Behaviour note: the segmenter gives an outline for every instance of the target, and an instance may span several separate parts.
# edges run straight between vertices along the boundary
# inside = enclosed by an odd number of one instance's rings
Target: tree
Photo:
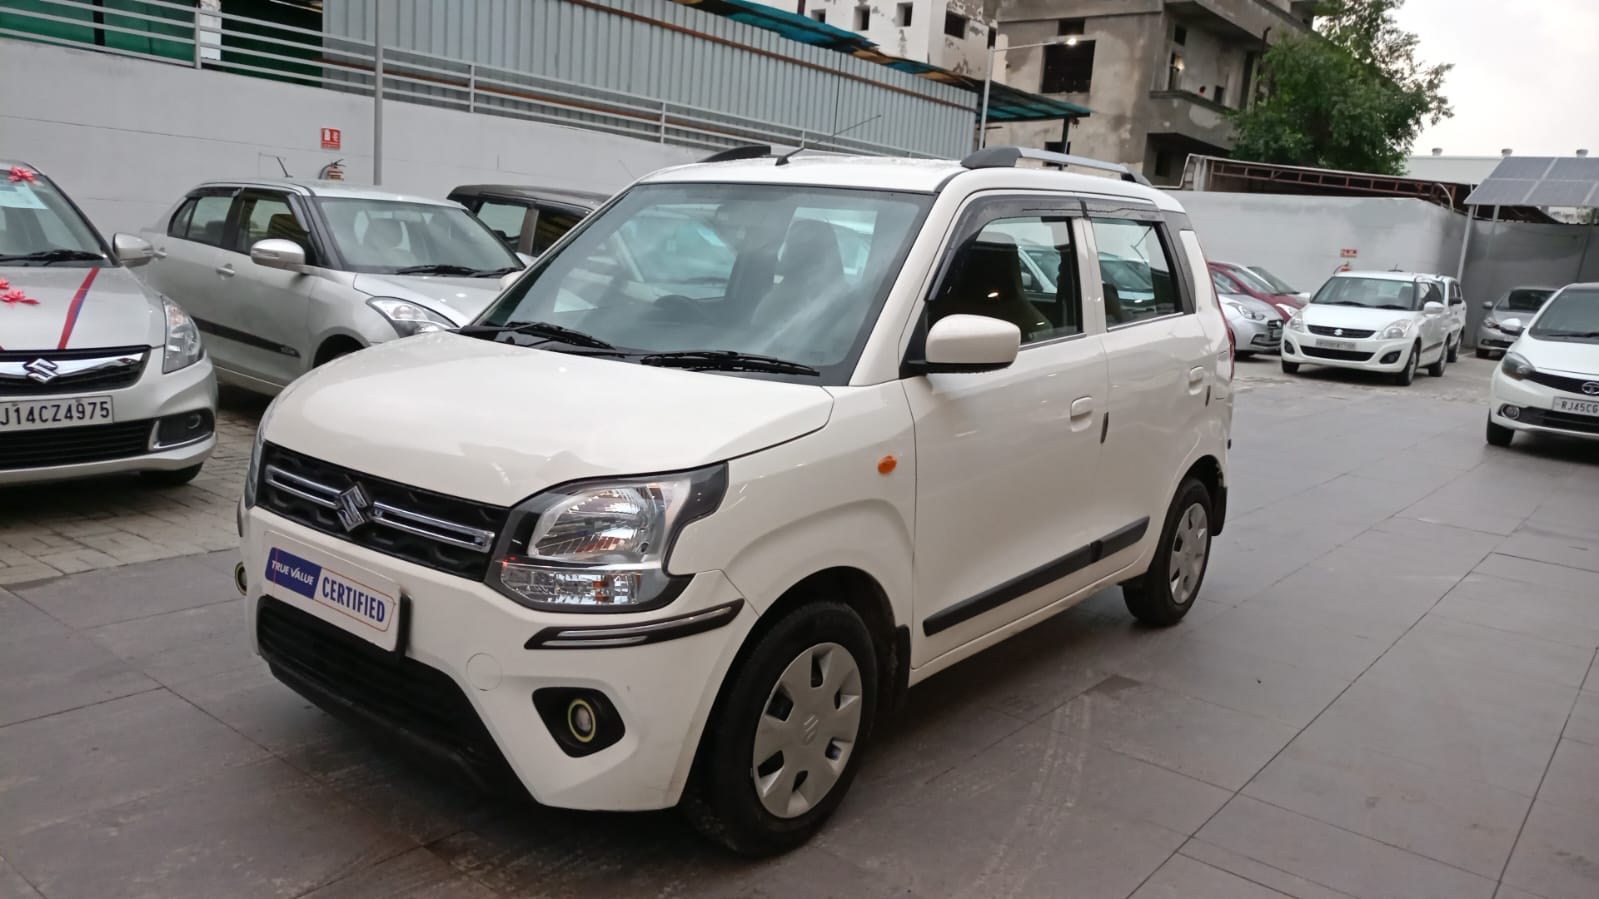
[[[1262,59],[1263,91],[1253,104],[1235,114],[1235,157],[1258,161],[1394,175],[1402,174],[1403,163],[1425,123],[1434,124],[1453,113],[1441,90],[1449,65],[1426,65],[1417,58],[1418,36],[1398,27],[1391,16],[1405,0],[1324,0],[1317,13],[1317,33],[1293,36],[1272,47]]]

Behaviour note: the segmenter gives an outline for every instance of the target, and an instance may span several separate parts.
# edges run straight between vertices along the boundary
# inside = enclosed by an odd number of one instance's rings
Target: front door
[[[1430,360],[1436,360],[1445,350],[1445,344],[1453,330],[1455,321],[1446,304],[1446,287],[1435,281],[1425,281],[1418,285],[1423,309],[1427,303],[1438,303],[1445,306],[1445,311],[1437,314],[1423,314],[1419,331],[1422,348],[1420,364],[1428,364]]]
[[[155,257],[142,273],[147,283],[179,304],[196,321],[215,363],[225,368],[231,368],[232,359],[214,327],[229,284],[221,272],[225,254],[223,248],[228,238],[229,215],[236,187],[203,188],[189,195],[169,220],[164,234],[151,234]]]
[[[1097,311],[1085,322],[1081,272],[1086,263],[1072,225],[1082,206],[1056,198],[991,197],[974,200],[963,215],[931,300],[926,303],[921,331],[950,313],[988,315],[1012,322],[1021,330],[1023,345],[1012,367],[983,374],[934,374],[907,379],[905,387],[914,421],[917,452],[917,494],[915,544],[915,665],[920,665],[1084,587],[1100,525],[1097,513],[1100,426],[1106,399],[1106,376]],[[1023,288],[1024,255],[1041,262],[1046,276]]]
[[[228,300],[219,312],[219,322],[235,345],[241,373],[274,385],[285,385],[309,368],[317,348],[311,345],[308,323],[311,295],[319,280],[311,274],[261,266],[251,260],[249,250],[256,242],[272,238],[298,243],[311,265],[320,262],[302,218],[294,210],[290,196],[282,192],[252,189],[240,193],[233,236],[223,266],[232,271]]]

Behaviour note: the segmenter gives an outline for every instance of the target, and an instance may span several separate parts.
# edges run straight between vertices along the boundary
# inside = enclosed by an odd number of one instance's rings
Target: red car
[[[1292,318],[1295,312],[1303,307],[1306,301],[1295,294],[1278,292],[1257,275],[1240,265],[1222,262],[1209,262],[1209,269],[1228,292],[1247,295],[1270,304],[1280,310],[1285,321]]]

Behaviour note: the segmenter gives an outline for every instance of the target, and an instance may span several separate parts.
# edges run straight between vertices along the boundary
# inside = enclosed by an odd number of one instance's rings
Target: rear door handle
[[[224,278],[230,278],[235,275],[235,271],[230,263],[216,267],[215,271],[220,276]]]
[[[163,259],[167,257],[167,252],[164,248],[158,247],[153,250],[153,256],[158,259]]]
[[[1194,387],[1203,382],[1206,373],[1204,367],[1200,366],[1196,366],[1189,371],[1188,378],[1189,384]]]
[[[1094,405],[1092,397],[1082,397],[1077,399],[1071,404],[1070,411],[1070,417],[1075,419],[1090,415],[1093,411]]]

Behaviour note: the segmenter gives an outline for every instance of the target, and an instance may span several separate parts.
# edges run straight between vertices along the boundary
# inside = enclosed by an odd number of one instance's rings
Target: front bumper
[[[110,395],[115,423],[122,426],[114,431],[89,431],[90,426],[16,432],[26,436],[37,447],[19,464],[6,462],[6,454],[0,452],[0,485],[37,483],[147,471],[179,470],[203,463],[216,447],[214,420],[217,404],[217,388],[209,357],[171,374],[161,373],[161,351],[156,348],[140,379],[130,387],[107,391],[89,391],[80,395]],[[205,437],[170,447],[157,445],[155,424],[160,418],[202,411],[212,414],[213,428]],[[50,448],[57,439],[62,446],[103,440],[103,458],[64,464],[36,465],[30,460],[50,458]],[[0,401],[27,400],[68,400],[81,394],[54,394],[35,396],[4,396]],[[149,428],[137,434],[134,424],[148,421]]]
[[[1304,332],[1285,331],[1281,352],[1284,362],[1330,366],[1378,372],[1397,373],[1404,369],[1415,341],[1414,337],[1384,340],[1375,337],[1366,339],[1329,338]],[[1341,345],[1338,349],[1326,348],[1328,341]]]
[[[1279,351],[1282,343],[1282,323],[1270,321],[1254,321],[1242,318],[1229,319],[1229,325],[1232,329],[1237,352],[1254,352],[1275,353]]]
[[[453,705],[461,714],[442,713],[457,733],[441,732],[438,715],[429,715],[433,747],[464,758],[494,754],[480,751],[485,741],[538,803],[557,807],[613,811],[660,809],[676,805],[692,767],[699,740],[724,677],[757,616],[721,572],[699,572],[668,608],[640,614],[560,614],[524,609],[483,584],[384,555],[310,529],[257,507],[244,512],[241,548],[252,643],[279,678],[325,707],[339,706],[403,739],[425,730],[404,719],[407,711],[369,702],[373,680],[427,691],[428,707]],[[264,599],[266,564],[272,548],[287,541],[314,550],[330,568],[339,564],[376,573],[393,582],[401,593],[403,643],[397,656],[350,635],[339,644],[338,658],[355,660],[311,677],[283,651],[285,637],[264,632],[284,610],[283,593]],[[533,703],[534,692],[548,688],[597,691],[615,708],[625,730],[616,744],[577,758],[562,749]],[[621,646],[598,644],[580,648],[527,648],[546,629],[638,624],[737,603],[737,613],[715,628],[657,642]],[[300,647],[306,660],[334,657],[319,645]],[[295,621],[309,619],[325,633],[331,626],[300,611]]]
[[[1477,333],[1476,348],[1500,351],[1506,350],[1515,342],[1515,338],[1505,334],[1499,330],[1481,327]]]
[[[1558,390],[1548,386],[1527,380],[1516,381],[1506,376],[1501,368],[1496,368],[1491,381],[1490,394],[1490,418],[1495,424],[1519,431],[1548,433],[1583,439],[1599,440],[1599,416],[1588,416],[1554,410],[1555,399],[1561,397],[1578,401],[1590,401],[1594,398]],[[1514,407],[1515,418],[1506,415],[1507,407]]]

